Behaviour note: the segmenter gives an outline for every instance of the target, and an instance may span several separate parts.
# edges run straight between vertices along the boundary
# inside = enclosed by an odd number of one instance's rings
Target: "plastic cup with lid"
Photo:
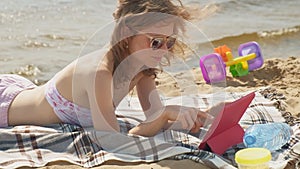
[[[269,169],[269,162],[271,159],[272,158],[271,153],[268,149],[262,148],[244,148],[246,149],[239,150],[235,155],[235,160],[238,165],[238,168],[241,169]]]

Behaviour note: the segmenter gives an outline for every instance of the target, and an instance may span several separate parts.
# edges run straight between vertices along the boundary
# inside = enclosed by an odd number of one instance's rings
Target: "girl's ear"
[[[128,37],[124,39],[125,47],[126,48],[130,47],[129,46],[129,37]]]
[[[133,33],[129,27],[127,26],[123,26],[122,31],[122,35],[121,35],[123,40],[127,47],[125,48],[128,48],[128,46],[130,39],[133,35]]]

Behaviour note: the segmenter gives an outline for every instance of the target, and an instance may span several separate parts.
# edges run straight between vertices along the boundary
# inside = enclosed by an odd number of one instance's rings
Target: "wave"
[[[300,32],[300,25],[298,26],[297,26],[289,28],[284,28],[277,30],[266,31],[258,32],[259,37],[266,38],[271,37],[275,37],[287,35],[292,34],[299,32]]]
[[[269,30],[257,32],[248,33],[238,34],[240,35],[227,36],[217,39],[211,41],[211,42],[214,46],[218,45],[229,44],[238,44],[250,41],[266,41],[270,40],[275,41],[280,38],[282,38],[288,36],[292,36],[295,34],[296,34],[300,33],[300,25],[298,26],[291,27],[289,28],[285,28],[274,30]]]

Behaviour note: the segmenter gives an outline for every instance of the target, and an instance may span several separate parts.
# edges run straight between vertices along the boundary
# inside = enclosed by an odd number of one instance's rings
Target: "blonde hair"
[[[176,1],[180,4],[176,5],[170,0],[119,0],[119,2],[116,10],[113,14],[113,16],[116,21],[116,25],[114,29],[110,44],[111,47],[108,53],[113,58],[114,62],[113,73],[119,65],[124,59],[124,56],[129,54],[128,45],[125,40],[126,38],[134,35],[134,33],[124,30],[124,25],[135,30],[141,30],[141,27],[146,27],[152,24],[167,20],[171,17],[176,17],[180,19],[175,22],[175,34],[179,30],[185,32],[183,20],[190,20],[191,16],[186,9],[182,4],[180,0]],[[156,69],[149,68],[142,71],[149,76],[153,74],[156,78]],[[179,51],[183,52],[180,42],[176,41],[175,45],[171,51]]]

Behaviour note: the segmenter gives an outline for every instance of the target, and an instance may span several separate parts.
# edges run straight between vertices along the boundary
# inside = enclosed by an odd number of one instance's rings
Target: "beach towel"
[[[230,148],[221,156],[205,151],[197,149],[201,140],[186,132],[182,131],[165,130],[155,136],[150,138],[127,134],[129,130],[140,122],[144,118],[137,98],[132,98],[130,106],[121,108],[117,110],[119,123],[121,128],[121,133],[104,132],[72,125],[64,124],[57,124],[46,126],[30,126],[32,125],[9,127],[0,129],[0,168],[15,168],[24,166],[35,167],[45,166],[48,162],[65,161],[84,167],[92,167],[100,165],[110,160],[115,160],[125,162],[156,162],[165,159],[171,159],[176,160],[189,159],[198,163],[201,163],[211,168],[220,168],[225,167],[232,168],[236,168],[234,157],[235,152],[243,148],[243,144],[236,145]],[[240,121],[241,126],[245,129],[251,125],[258,123],[287,122],[292,126],[294,133],[290,141],[278,151],[272,153],[273,158],[270,164],[272,168],[277,169],[295,166],[299,163],[300,151],[300,146],[299,142],[300,136],[300,124],[298,120],[285,111],[284,96],[277,93],[275,89],[266,88],[257,91],[254,99]],[[163,98],[166,104],[173,104],[180,103],[186,105],[196,102],[202,108],[207,108],[211,99],[217,99],[209,94],[194,95],[179,97]],[[226,93],[226,101],[232,101],[245,95],[250,92],[243,93]]]

